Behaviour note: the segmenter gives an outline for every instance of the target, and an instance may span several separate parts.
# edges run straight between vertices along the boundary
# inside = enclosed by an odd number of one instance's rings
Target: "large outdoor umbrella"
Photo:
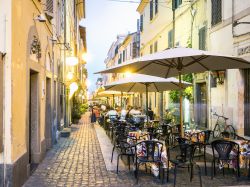
[[[110,90],[126,92],[146,92],[146,111],[148,115],[148,92],[157,92],[171,90],[178,90],[183,88],[191,85],[192,84],[186,82],[182,82],[182,88],[179,85],[179,80],[175,78],[169,78],[167,79],[153,76],[138,74],[134,74],[130,76],[125,78],[124,78],[112,83],[105,86],[104,86],[106,90]]]
[[[130,62],[111,68],[105,70],[97,73],[122,73],[127,72],[144,74],[166,78],[168,77],[179,76],[179,83],[181,86],[181,75],[183,74],[217,70],[233,69],[237,69],[250,68],[250,62],[238,57],[235,57],[207,51],[199,50],[188,48],[172,48],[159,52],[149,55],[138,58]],[[180,101],[180,118],[181,126],[183,125],[181,112],[182,110],[182,104]]]

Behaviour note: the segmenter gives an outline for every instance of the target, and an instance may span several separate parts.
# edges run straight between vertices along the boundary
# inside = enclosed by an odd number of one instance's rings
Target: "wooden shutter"
[[[158,0],[155,0],[155,14],[159,13],[158,12]]]
[[[140,30],[142,33],[143,29],[143,15],[140,15]]]
[[[53,0],[46,0],[46,9],[45,13],[46,13],[48,19],[51,20],[53,17]]]
[[[201,50],[205,50],[206,48],[206,27],[202,27],[204,28],[199,29],[199,49]]]
[[[154,44],[154,52],[157,52],[158,50],[158,44],[157,40]]]
[[[50,13],[53,13],[53,0],[46,0],[46,11]]]
[[[153,18],[153,0],[151,0],[150,3],[150,20],[154,19]]]
[[[172,30],[168,32],[168,48],[172,48],[173,46],[173,30]]]
[[[150,54],[154,53],[153,52],[153,45],[150,45]]]
[[[244,72],[244,135],[246,136],[250,136],[250,69],[245,69]]]

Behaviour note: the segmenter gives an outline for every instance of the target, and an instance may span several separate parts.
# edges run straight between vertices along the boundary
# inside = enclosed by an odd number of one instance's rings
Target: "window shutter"
[[[168,32],[168,48],[172,48],[173,46],[173,30],[172,30]]]
[[[50,13],[53,13],[53,0],[46,0],[46,11]]]
[[[53,17],[53,0],[46,0],[46,14],[49,19],[52,19]]]
[[[158,44],[157,40],[154,44],[154,52],[157,52],[158,50]]]
[[[204,50],[206,49],[206,27],[202,27],[204,28],[199,29],[199,49]]]
[[[140,30],[142,33],[143,29],[143,15],[140,15]]]
[[[153,0],[151,0],[150,3],[150,20],[154,19],[153,18]]]
[[[155,0],[155,14],[159,13],[158,12],[158,0]]]
[[[150,45],[150,54],[154,53],[153,52],[153,45]]]

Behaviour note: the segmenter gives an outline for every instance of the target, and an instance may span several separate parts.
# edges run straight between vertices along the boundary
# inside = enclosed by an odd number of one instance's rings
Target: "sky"
[[[93,73],[104,69],[105,67],[104,61],[107,55],[109,49],[113,41],[115,41],[118,34],[122,34],[130,32],[135,32],[137,27],[137,19],[139,18],[139,14],[135,11],[139,4],[137,3],[122,2],[110,0],[86,0],[86,19],[81,22],[82,25],[86,26],[87,48],[88,58],[86,67],[88,71],[89,92],[95,91],[96,87],[95,83],[98,77],[102,77],[99,75],[94,75]]]

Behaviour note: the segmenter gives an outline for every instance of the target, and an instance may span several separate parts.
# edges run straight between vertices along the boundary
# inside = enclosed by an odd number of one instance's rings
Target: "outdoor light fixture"
[[[217,71],[212,71],[212,77],[215,79],[217,79],[217,83],[222,85],[224,83],[225,77],[225,71],[223,70],[219,70]]]
[[[70,99],[77,90],[78,90],[78,86],[76,82],[72,82],[74,83],[71,83],[69,87],[70,87],[70,91],[69,95]]]
[[[46,22],[46,18],[44,14],[42,14],[38,15],[38,16],[34,18],[34,20],[38,20],[40,22]]]
[[[67,57],[66,60],[66,64],[69,66],[74,66],[78,64],[78,58],[73,56],[69,57]]]
[[[73,73],[72,72],[68,72],[67,77],[68,80],[72,80],[73,78]]]
[[[240,24],[250,24],[250,22],[240,22],[237,20],[235,21],[234,21],[232,25],[234,26],[232,27],[235,27]]]

